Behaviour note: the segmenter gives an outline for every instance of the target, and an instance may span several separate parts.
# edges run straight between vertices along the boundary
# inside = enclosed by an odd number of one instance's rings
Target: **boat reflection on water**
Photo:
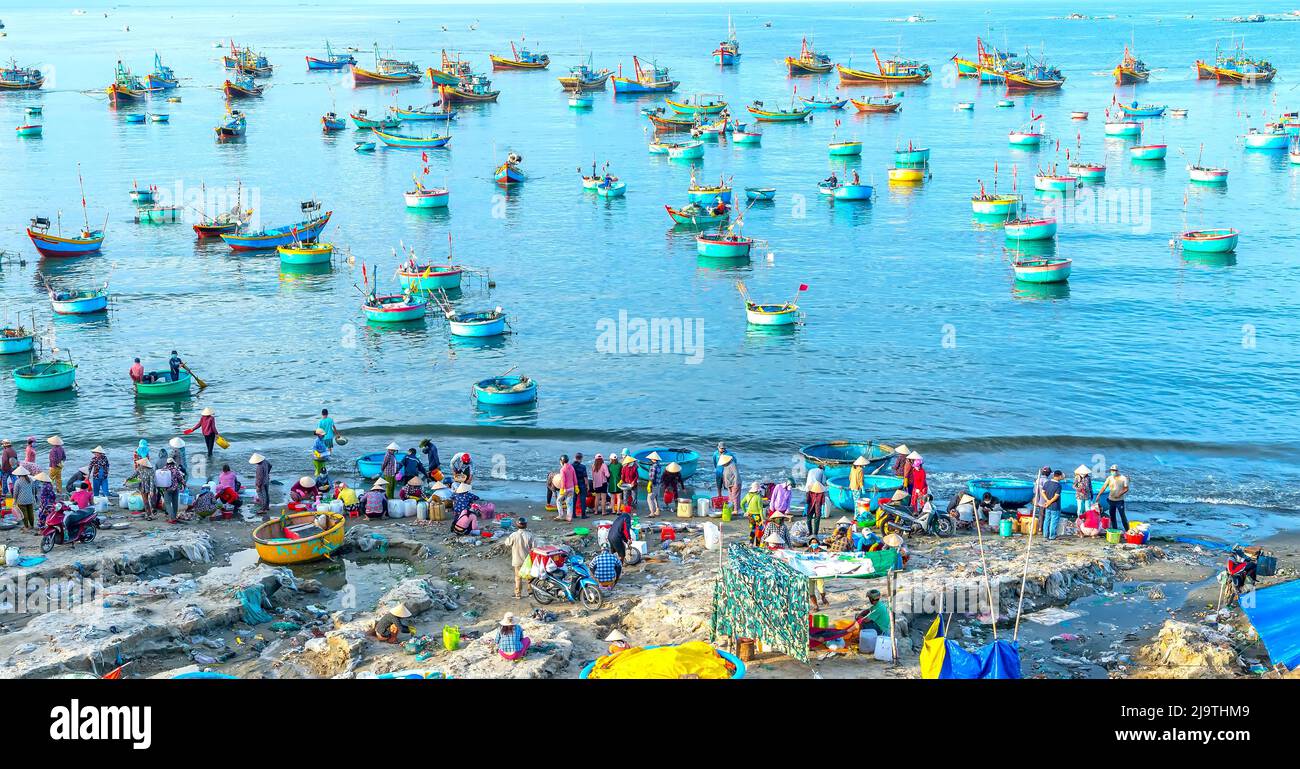
[[[1013,251],[1014,252],[1026,257],[1050,257],[1055,256],[1057,244],[1055,239],[1043,239],[1041,240],[1021,240]]]
[[[479,424],[537,425],[537,401],[512,405],[490,404],[481,403],[476,399],[472,399],[474,403],[474,412]]]
[[[450,209],[447,205],[438,207],[420,208],[407,207],[404,209],[408,218],[425,222],[437,222],[441,223],[446,222],[451,218]]]
[[[1228,267],[1237,265],[1237,257],[1235,251],[1224,253],[1208,253],[1183,250],[1183,261],[1190,265],[1210,267]]]
[[[711,270],[724,270],[740,272],[751,272],[751,260],[749,256],[739,257],[716,257],[696,255],[698,267]]]
[[[1042,300],[1057,300],[1070,298],[1070,282],[1042,283],[1029,283],[1012,280],[1012,295],[1014,299],[1031,301]]]
[[[321,281],[299,280],[306,277],[332,274],[333,269],[332,264],[328,263],[302,265],[280,264],[280,278],[283,283],[292,283],[297,282],[307,285],[323,285]]]
[[[401,335],[424,331],[426,327],[425,316],[410,321],[388,322],[367,321],[365,325],[368,330],[376,333],[385,334],[392,333]]]
[[[746,327],[745,338],[746,344],[755,344],[760,345],[783,341],[795,336],[800,324],[768,325],[758,325],[750,323]]]
[[[173,396],[164,396],[134,399],[134,417],[139,418],[162,416],[170,412],[171,416],[184,419],[194,411],[193,393],[179,393]]]
[[[508,335],[502,334],[485,337],[470,337],[448,334],[448,340],[449,346],[455,349],[500,349],[506,347]]]

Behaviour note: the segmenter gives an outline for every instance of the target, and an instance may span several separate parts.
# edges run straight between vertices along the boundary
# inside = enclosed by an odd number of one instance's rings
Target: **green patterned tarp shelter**
[[[715,642],[722,637],[750,638],[761,641],[765,650],[781,652],[806,663],[809,659],[809,599],[807,578],[773,557],[765,550],[738,543],[727,545],[727,557],[715,586],[711,640]]]

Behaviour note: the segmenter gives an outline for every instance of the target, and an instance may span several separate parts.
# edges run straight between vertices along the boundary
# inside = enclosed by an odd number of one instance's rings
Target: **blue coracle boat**
[[[500,376],[481,380],[473,386],[472,393],[478,403],[488,405],[516,405],[530,403],[537,399],[537,385],[534,380],[523,376]]]
[[[676,462],[682,467],[681,474],[683,479],[689,478],[696,473],[700,459],[700,455],[697,451],[681,448],[647,448],[634,452],[633,456],[638,465],[638,475],[643,480],[648,480],[649,476],[648,470],[650,463],[648,456],[652,453],[658,453],[662,467],[672,462]]]
[[[810,469],[816,466],[821,466],[829,469],[837,467],[848,468],[860,456],[865,456],[868,461],[865,471],[869,473],[882,467],[893,457],[893,446],[868,442],[833,441],[833,442],[808,445],[801,448],[799,453],[803,456],[805,468]]]

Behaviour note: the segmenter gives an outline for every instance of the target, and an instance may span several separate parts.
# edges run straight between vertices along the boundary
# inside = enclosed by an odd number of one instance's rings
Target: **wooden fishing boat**
[[[1265,61],[1252,61],[1244,59],[1238,59],[1221,66],[1216,66],[1211,69],[1214,77],[1220,84],[1262,84],[1271,82],[1276,77],[1277,71],[1272,65]]]
[[[777,192],[776,188],[745,187],[746,198],[751,201],[769,201],[774,200]]]
[[[247,210],[242,209],[242,185],[237,189],[237,201],[228,211],[222,212],[214,216],[209,216],[206,212],[200,211],[202,221],[193,225],[193,229],[198,239],[216,238],[223,233],[235,233],[241,231],[253,213],[251,209]]]
[[[252,533],[253,543],[260,559],[266,563],[280,565],[302,564],[330,557],[343,544],[345,529],[345,515],[334,513],[299,512],[265,522],[256,527]],[[325,529],[316,524],[319,516],[325,516]]]
[[[16,135],[19,137],[40,137],[43,133],[43,126],[40,124],[27,124],[16,127]]]
[[[1135,121],[1116,119],[1114,120],[1108,120],[1104,125],[1104,135],[1111,137],[1131,137],[1140,136],[1142,128],[1141,123]]]
[[[481,75],[474,74],[455,85],[439,85],[440,98],[448,105],[456,103],[480,103],[495,102],[499,96],[500,91],[491,89],[491,81]]]
[[[787,56],[784,61],[789,74],[793,76],[823,74],[831,71],[833,65],[829,57],[814,51],[805,37],[801,42],[801,49],[798,56]]]
[[[415,122],[448,121],[455,117],[456,112],[448,106],[440,109],[438,108],[439,104],[431,104],[424,107],[418,108],[409,107],[404,109],[394,107],[391,112],[401,122]]]
[[[415,178],[415,189],[404,193],[404,199],[406,207],[416,209],[447,208],[449,200],[449,190],[445,188],[425,187],[419,180]]]
[[[54,392],[69,389],[75,385],[76,365],[69,361],[48,361],[35,363],[13,369],[13,373],[16,389],[23,392],[36,393]]]
[[[729,205],[732,201],[732,189],[730,185],[721,179],[718,185],[703,185],[698,183],[692,174],[691,182],[688,188],[688,200],[699,203],[712,204],[719,199]]]
[[[882,61],[874,48],[872,52],[877,67],[876,71],[856,69],[840,64],[836,65],[838,70],[841,84],[849,85],[860,84],[924,84],[932,75],[929,65],[917,61],[893,58]]]
[[[1063,175],[1041,170],[1034,178],[1035,190],[1046,192],[1066,192],[1071,191],[1078,187],[1078,178],[1067,174]]]
[[[728,19],[728,37],[720,42],[712,53],[714,62],[719,66],[732,66],[739,63],[740,55],[740,46],[729,14]]]
[[[670,98],[665,102],[674,113],[687,115],[715,115],[727,109],[727,102],[721,98],[721,94],[696,94],[684,101],[675,101]]]
[[[446,315],[449,325],[449,331],[451,335],[460,337],[481,338],[499,336],[505,333],[506,327],[506,316],[499,307],[492,310],[461,312],[447,311]]]
[[[354,86],[385,85],[397,85],[401,84],[419,82],[422,77],[418,68],[410,62],[401,62],[381,57],[376,44],[374,51],[375,65],[373,70],[364,69],[352,64],[351,69]]]
[[[350,113],[350,117],[354,124],[359,129],[367,130],[380,129],[393,129],[399,127],[402,121],[399,117],[393,116],[388,116],[378,119],[371,118],[366,109],[361,109],[354,113]]]
[[[1040,145],[1045,135],[1039,131],[1029,130],[1014,130],[1009,133],[1009,144],[1013,146],[1032,147],[1036,147]]]
[[[693,159],[698,159],[704,157],[705,146],[703,142],[698,140],[687,141],[670,144],[667,148],[667,154],[670,159],[688,160]]]
[[[120,103],[134,101],[144,98],[148,92],[144,84],[140,78],[132,74],[119,59],[116,66],[114,82],[106,88],[110,103],[116,105]]]
[[[414,149],[420,149],[441,148],[446,146],[452,137],[450,135],[440,136],[419,137],[395,134],[391,134],[376,128],[371,130],[376,139],[386,146],[395,148]]]
[[[535,381],[525,376],[499,376],[477,381],[472,388],[473,397],[479,404],[490,405],[520,405],[536,401],[539,390]]]
[[[155,52],[153,71],[145,76],[144,83],[147,90],[151,92],[158,92],[170,90],[179,87],[179,81],[172,68],[163,64],[159,54]]]
[[[181,369],[175,381],[171,377],[171,370],[149,372],[153,375],[149,377],[152,381],[133,382],[135,395],[139,398],[173,397],[190,394],[191,386],[193,381],[192,376],[188,371]]]
[[[1164,144],[1150,144],[1146,145],[1135,145],[1129,148],[1129,154],[1132,160],[1137,161],[1156,161],[1165,159],[1168,147]]]
[[[606,83],[612,74],[611,70],[605,69],[596,70],[593,65],[590,52],[586,62],[570,67],[569,74],[557,78],[561,86],[567,90],[596,90],[605,88]]]
[[[1051,217],[1032,219],[1009,219],[1004,226],[1004,234],[1008,240],[1021,241],[1046,240],[1054,238],[1057,233],[1058,224],[1056,219]]]
[[[245,135],[247,123],[246,116],[239,110],[229,110],[224,120],[214,128],[217,140],[222,141],[241,137]]]
[[[977,57],[973,60],[968,60],[956,55],[952,56],[959,77],[975,77],[982,83],[1004,83],[1004,73],[1008,71],[1020,71],[1024,69],[1024,63],[1019,61],[1015,53],[1001,51],[993,47],[985,47],[982,38],[977,37]]]
[[[1227,253],[1235,250],[1239,240],[1239,232],[1232,228],[1197,230],[1184,232],[1180,236],[1182,248],[1185,252],[1208,253]]]
[[[690,131],[699,124],[695,117],[676,117],[670,115],[661,107],[643,109],[642,113],[647,117],[658,131]]]
[[[729,230],[727,231],[712,231],[699,234],[696,238],[698,255],[707,257],[733,259],[748,259],[753,245],[754,239]]]
[[[259,77],[266,77],[272,75],[273,67],[265,56],[252,50],[251,47],[237,47],[232,40],[230,44],[229,53],[223,56],[223,64],[225,68],[234,70],[238,73]]]
[[[653,60],[648,67],[643,66],[639,57],[633,55],[634,73],[634,78],[626,78],[622,76],[622,65],[620,65],[619,74],[612,77],[613,86],[615,94],[667,93],[673,91],[679,85],[679,81],[673,80],[669,77],[669,69],[665,67],[659,67]]]
[[[221,233],[220,238],[234,251],[262,251],[275,249],[283,245],[314,242],[328,223],[332,215],[332,210],[320,214],[321,206],[317,201],[307,201],[300,204],[300,208],[307,218],[294,224],[247,233]]]
[[[0,67],[0,91],[33,90],[40,89],[43,85],[45,78],[39,69],[33,68],[19,67],[15,59],[11,59],[8,66]]]
[[[63,289],[59,290],[47,289],[52,308],[55,313],[63,315],[84,315],[93,314],[105,311],[108,305],[109,297],[107,285],[97,289],[75,290]]]
[[[299,242],[281,246],[276,247],[282,265],[299,266],[329,264],[332,260],[334,249],[333,244],[317,242]]]
[[[865,100],[849,99],[857,111],[861,113],[895,113],[901,108],[902,102],[891,95],[870,96]]]
[[[549,55],[542,53],[535,53],[523,47],[517,47],[512,40],[510,44],[512,54],[510,58],[501,57],[494,54],[488,54],[494,70],[540,70],[548,68],[550,63]]]
[[[420,265],[407,263],[398,269],[397,274],[401,286],[406,292],[427,293],[455,290],[460,288],[464,267],[448,264],[424,264]]]
[[[675,223],[681,225],[706,226],[718,224],[727,220],[730,212],[725,206],[720,210],[713,208],[707,208],[696,202],[692,202],[682,208],[676,209],[671,206],[665,205],[665,209]]]
[[[1028,61],[1021,70],[1015,71],[1008,69],[1001,72],[1003,79],[1008,90],[1054,90],[1062,87],[1066,79],[1060,69],[1046,64],[1044,60],[1027,57]]]
[[[1243,138],[1244,145],[1247,149],[1262,150],[1285,150],[1289,146],[1291,138],[1285,130],[1275,126],[1269,126],[1264,129],[1251,128]]]
[[[858,141],[833,141],[828,144],[828,154],[831,156],[860,156],[862,152],[862,142]]]
[[[757,145],[761,143],[762,136],[762,132],[757,130],[749,130],[746,123],[736,123],[731,134],[731,138],[734,143],[740,145]]]
[[[34,348],[35,332],[22,326],[0,328],[0,355],[7,355],[31,352]]]
[[[527,178],[520,166],[522,159],[518,154],[511,152],[508,156],[506,161],[496,168],[494,172],[494,180],[498,185],[507,186],[522,184]]]
[[[350,52],[334,53],[328,39],[325,43],[326,54],[324,58],[309,56],[305,56],[308,70],[340,70],[356,64],[356,59]]]
[[[35,248],[44,257],[74,257],[99,252],[102,246],[105,235],[104,230],[93,230],[86,226],[76,237],[65,237],[49,233],[51,222],[47,218],[39,217],[33,219],[26,231]]]
[[[1037,284],[1052,283],[1058,283],[1067,281],[1071,273],[1072,259],[1050,257],[1027,257],[1015,259],[1012,263],[1016,282]]]
[[[227,80],[222,84],[224,93],[227,99],[260,97],[263,93],[264,87],[257,84],[254,78],[248,75],[238,75],[235,81]]]
[[[756,101],[747,107],[747,111],[759,122],[804,122],[812,114],[812,110],[805,108],[796,108],[771,110],[765,109],[763,101]]]
[[[1086,111],[1076,111],[1071,111],[1071,119],[1078,121],[1087,121],[1089,113]]]
[[[1190,181],[1197,183],[1215,185],[1226,184],[1228,176],[1228,169],[1210,167],[1198,165],[1187,165]]]
[[[789,326],[797,324],[799,320],[799,306],[793,303],[771,304],[764,304],[746,300],[745,305],[747,322],[752,325],[761,326]]]
[[[1129,47],[1125,46],[1122,58],[1113,71],[1114,78],[1117,85],[1130,85],[1148,82],[1150,76],[1150,72],[1146,64],[1132,53]]]
[[[380,295],[372,293],[365,300],[362,307],[369,322],[388,323],[407,322],[423,318],[429,303],[427,300],[408,294],[400,294]]]
[[[1120,103],[1117,106],[1126,117],[1135,118],[1147,118],[1162,117],[1167,107],[1163,105],[1140,105],[1135,101],[1129,104]]]
[[[335,112],[329,112],[321,117],[322,131],[327,133],[340,131],[346,129],[346,119],[339,117]]]
[[[1085,162],[1073,162],[1068,165],[1068,172],[1082,182],[1094,183],[1104,181],[1107,168],[1103,165]]]
[[[892,459],[894,452],[894,446],[876,442],[833,441],[824,443],[805,445],[799,449],[805,469],[823,467],[828,473],[849,472],[855,460],[865,456],[867,463],[863,470],[869,475],[885,468]]]
[[[626,189],[626,182],[614,178],[610,178],[597,184],[594,190],[598,196],[607,198],[622,197]]]
[[[819,193],[839,200],[868,201],[873,193],[873,189],[870,185],[849,183],[838,181],[833,182],[825,181],[818,183]]]
[[[799,100],[809,109],[817,111],[830,110],[842,110],[848,103],[850,99],[844,98],[842,99],[831,97],[824,98],[820,97],[811,97],[799,96]]]

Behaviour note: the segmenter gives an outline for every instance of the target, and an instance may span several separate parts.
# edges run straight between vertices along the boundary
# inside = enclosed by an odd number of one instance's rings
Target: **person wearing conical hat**
[[[472,492],[472,486],[467,483],[459,483],[455,488],[451,499],[452,511],[452,533],[461,535],[472,534],[478,530],[479,514],[476,503],[481,498]]]
[[[684,495],[685,485],[681,472],[682,468],[678,462],[674,461],[668,463],[664,468],[661,483],[664,504],[672,506]]]
[[[102,446],[96,446],[92,451],[92,456],[88,466],[87,476],[91,484],[93,496],[108,496],[109,463],[106,453]]]
[[[398,467],[397,453],[401,447],[394,441],[387,446],[381,462],[381,477],[385,483],[387,499],[394,499],[396,492],[396,478]]]
[[[750,486],[740,504],[740,509],[751,523],[750,540],[751,545],[760,545],[762,526],[765,513],[765,506],[760,483],[755,480]]]
[[[852,497],[855,501],[861,497],[863,493],[865,484],[865,470],[869,462],[865,455],[861,455],[854,460],[850,469],[849,478],[849,487]]]
[[[629,512],[637,509],[637,496],[636,487],[639,480],[639,464],[625,448],[621,458],[620,482],[619,487],[623,497],[622,511]]]
[[[727,453],[719,457],[718,462],[722,469],[722,483],[723,491],[727,496],[731,510],[736,511],[740,510],[741,490],[741,479],[734,455]]]
[[[835,522],[835,528],[832,534],[826,541],[826,551],[831,552],[849,552],[853,550],[853,522],[848,518],[843,516]]]
[[[308,476],[301,476],[293,485],[290,490],[289,496],[290,502],[314,504],[320,498],[320,490],[314,477]]]
[[[905,477],[905,472],[908,465],[908,455],[912,450],[905,444],[899,443],[894,450],[894,458],[892,464],[892,474],[898,477]]]
[[[314,475],[323,476],[327,474],[327,464],[331,456],[331,449],[325,438],[326,433],[323,428],[316,427],[313,432],[313,444],[310,451],[313,465]]]
[[[375,480],[370,488],[361,495],[358,500],[358,506],[360,510],[367,518],[374,519],[385,517],[388,509],[388,498],[386,494],[387,483],[381,478]]]
[[[403,500],[412,500],[421,501],[424,497],[424,482],[420,475],[416,475],[409,478],[399,491],[399,498]]]
[[[658,517],[662,511],[661,506],[663,499],[664,491],[663,480],[664,468],[661,457],[658,452],[651,452],[646,457],[648,464],[647,468],[646,497],[648,517]]]
[[[218,434],[214,410],[206,406],[201,412],[200,418],[196,425],[184,431],[184,434],[191,434],[196,430],[200,431],[204,439],[209,459],[213,456],[215,440]]]
[[[1090,468],[1081,464],[1074,472],[1072,485],[1075,492],[1076,504],[1076,518],[1082,521],[1086,511],[1090,508],[1092,500],[1092,476]]]
[[[57,502],[57,492],[47,471],[40,471],[32,477],[34,484],[36,501],[35,508],[37,525],[43,527],[48,516],[52,513]]]
[[[413,615],[407,606],[403,603],[399,602],[377,616],[372,629],[372,634],[378,639],[390,643],[397,643],[402,633],[413,633],[414,631],[407,621]]]
[[[63,466],[66,460],[66,453],[61,436],[53,435],[45,440],[51,446],[48,456],[49,474],[56,491],[62,490],[62,476]]]
[[[614,654],[632,648],[629,639],[620,631],[615,629],[605,637],[604,641],[608,643],[609,654]]]
[[[764,528],[763,537],[764,544],[769,546],[774,539],[783,547],[790,547],[792,541],[788,522],[790,518],[788,513],[781,511],[773,511],[769,516]]]
[[[513,613],[506,612],[499,624],[498,632],[494,641],[494,645],[499,655],[503,658],[510,661],[516,661],[522,658],[526,653],[531,644],[531,640],[523,634],[522,627]]]
[[[727,450],[724,442],[719,441],[717,448],[713,455],[715,481],[717,489],[717,495],[722,497],[725,487],[723,480],[725,466],[720,462],[721,456],[726,455],[731,456],[733,463],[736,459],[735,454]]]
[[[35,526],[34,509],[36,498],[30,471],[24,466],[19,464],[12,473],[12,489],[13,505],[20,512],[24,528],[32,530]]]
[[[259,453],[253,453],[248,461],[255,467],[255,481],[256,505],[258,513],[264,517],[269,514],[270,504],[270,478],[272,467],[271,462]]]

